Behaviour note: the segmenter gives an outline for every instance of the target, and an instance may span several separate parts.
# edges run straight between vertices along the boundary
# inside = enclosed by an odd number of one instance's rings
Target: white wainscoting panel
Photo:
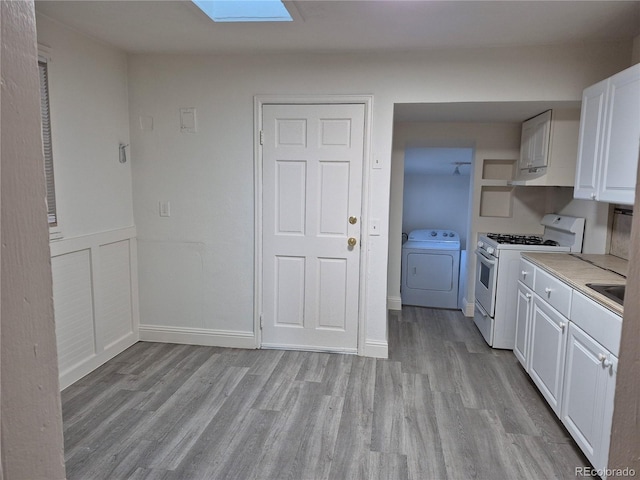
[[[53,293],[56,313],[56,329],[59,372],[67,371],[85,359],[94,356],[96,352],[94,323],[93,318],[94,307],[91,280],[91,267],[90,250],[83,250],[52,258]]]
[[[69,239],[59,240],[51,243],[53,288],[60,383],[62,390],[138,341],[139,328],[136,233],[135,227],[124,229]]]

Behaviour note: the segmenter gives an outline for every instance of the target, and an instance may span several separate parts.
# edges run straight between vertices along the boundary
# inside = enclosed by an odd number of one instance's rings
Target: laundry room
[[[444,308],[461,308],[463,288],[458,288],[464,283],[466,266],[466,246],[469,223],[469,202],[472,185],[471,175],[474,152],[473,148],[448,147],[406,147],[405,152],[402,229],[405,248],[403,256],[403,303]],[[411,243],[405,243],[411,235]]]

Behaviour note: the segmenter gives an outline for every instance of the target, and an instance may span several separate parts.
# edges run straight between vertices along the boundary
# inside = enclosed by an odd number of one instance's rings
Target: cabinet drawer
[[[569,319],[588,334],[617,357],[619,353],[619,348],[621,336],[622,317],[609,310],[590,299],[578,291],[574,292]]]
[[[572,289],[566,284],[560,280],[540,269],[536,267],[536,272],[534,278],[534,291],[545,301],[555,308],[560,313],[568,317],[570,312]]]
[[[519,280],[523,282],[527,286],[533,289],[535,268],[533,264],[528,261],[524,259],[521,259],[519,269]]]

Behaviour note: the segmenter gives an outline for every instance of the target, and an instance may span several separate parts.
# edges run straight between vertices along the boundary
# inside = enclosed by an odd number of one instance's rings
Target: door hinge
[[[263,317],[264,316],[260,315],[259,324],[261,331],[263,328]]]
[[[260,146],[261,145],[263,145],[264,141],[264,134],[263,130],[260,130],[259,137]]]

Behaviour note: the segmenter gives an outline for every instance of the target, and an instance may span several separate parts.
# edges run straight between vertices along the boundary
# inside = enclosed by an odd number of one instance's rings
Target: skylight
[[[215,22],[285,22],[293,20],[291,16],[284,5],[281,0],[191,0],[197,6]]]

